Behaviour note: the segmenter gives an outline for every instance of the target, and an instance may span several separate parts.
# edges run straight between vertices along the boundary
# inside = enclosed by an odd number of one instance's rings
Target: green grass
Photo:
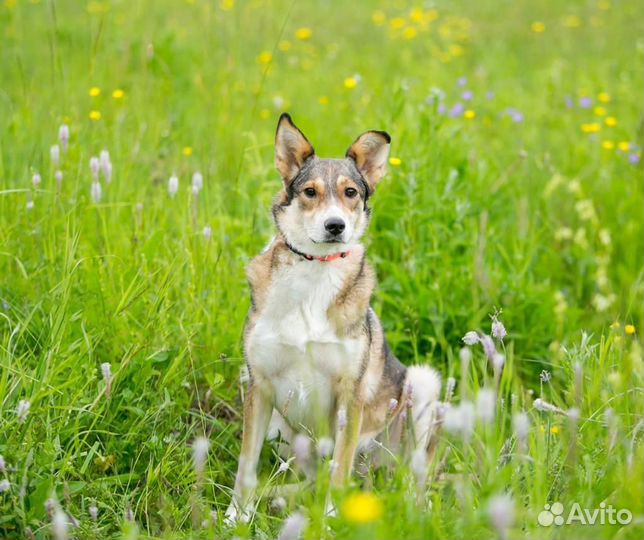
[[[642,303],[644,299],[642,167],[628,162],[642,157],[643,9],[638,1],[436,1],[436,11],[403,2],[169,1],[4,1],[0,10],[0,448],[10,489],[0,494],[0,538],[50,537],[45,501],[51,497],[80,523],[69,534],[83,538],[275,537],[286,517],[298,510],[308,518],[305,538],[488,538],[497,536],[487,513],[490,497],[509,492],[515,507],[511,538],[642,538],[644,518]],[[322,156],[338,156],[365,129],[385,129],[393,136],[392,155],[399,158],[373,199],[373,218],[366,240],[380,283],[374,301],[393,349],[404,363],[426,363],[459,380],[454,401],[491,381],[480,347],[462,381],[459,353],[466,330],[490,330],[489,314],[499,307],[509,333],[500,395],[504,398],[493,425],[478,425],[469,443],[450,433],[441,440],[428,489],[418,490],[404,458],[390,471],[371,471],[348,489],[373,491],[384,504],[384,516],[361,526],[345,517],[323,518],[328,464],[320,464],[316,485],[288,495],[284,512],[270,511],[270,490],[297,477],[278,474],[274,446],[265,445],[259,490],[265,492],[252,525],[227,530],[221,518],[230,498],[241,434],[241,335],[250,298],[243,268],[274,234],[268,207],[282,183],[273,168],[272,136],[280,111],[288,110]],[[603,502],[634,513],[631,525],[539,527],[537,514],[553,501],[595,509]],[[98,205],[91,201],[89,159],[105,148],[109,149],[115,172]],[[58,190],[48,152],[63,122],[71,127],[69,151],[62,154],[63,183]],[[203,487],[197,491],[190,441],[205,434],[211,443]],[[531,422],[526,458],[512,435],[512,413],[526,409]],[[473,92],[472,119],[441,114],[441,101],[450,110],[467,88]],[[532,401],[539,396],[565,410],[580,408],[577,428],[562,414],[537,412]],[[204,190],[194,199],[189,178],[197,169],[205,175]],[[181,179],[177,197],[169,198],[166,181],[174,171]],[[100,364],[112,364],[111,392],[107,398]],[[15,414],[21,399],[32,404],[24,423]],[[504,112],[510,107],[524,114],[519,124]],[[575,384],[574,364],[582,366],[582,385]],[[582,124],[599,124],[599,133],[584,133]],[[539,383],[543,368],[553,373],[550,383]],[[296,39],[299,28],[311,28],[309,39]],[[579,107],[584,95],[594,100],[590,110]],[[100,511],[95,523],[87,512],[94,503]],[[30,179],[36,171],[43,177],[37,190]],[[215,508],[220,517],[201,526]],[[610,102],[598,103],[599,93],[609,93]],[[616,420],[604,425],[608,407]]]

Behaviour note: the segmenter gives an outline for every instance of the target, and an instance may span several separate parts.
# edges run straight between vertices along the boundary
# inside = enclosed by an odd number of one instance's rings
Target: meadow
[[[0,538],[491,538],[640,538],[644,535],[643,176],[644,7],[637,0],[358,2],[273,0],[3,1],[0,9]],[[302,479],[300,462],[281,462],[273,442],[262,453],[258,506],[251,523],[228,527],[223,518],[234,480],[245,386],[241,337],[249,302],[244,266],[274,235],[269,205],[282,184],[273,164],[273,134],[281,111],[289,111],[322,156],[342,156],[355,137],[367,129],[384,129],[393,136],[389,173],[370,202],[374,214],[365,240],[380,282],[373,301],[395,354],[405,363],[432,364],[445,381],[442,435],[431,464],[395,455],[390,470],[358,464],[351,486],[335,494],[339,511],[335,518],[324,515],[330,461],[310,452],[318,473],[312,485],[287,488]],[[575,503],[596,513],[596,524],[561,523]],[[488,340],[493,319],[495,313],[508,333]],[[609,507],[621,510],[620,521],[601,518]]]

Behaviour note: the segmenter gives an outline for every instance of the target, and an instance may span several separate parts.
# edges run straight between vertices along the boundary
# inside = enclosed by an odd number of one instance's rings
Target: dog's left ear
[[[373,192],[377,184],[386,172],[386,168],[389,152],[391,139],[388,133],[381,131],[367,131],[358,137],[358,138],[347,151],[346,157],[354,160],[358,169],[367,182],[371,193]]]
[[[287,187],[295,178],[301,169],[305,161],[315,154],[312,146],[305,136],[293,122],[289,114],[284,113],[280,116],[276,133],[275,142],[275,164],[282,177]]]

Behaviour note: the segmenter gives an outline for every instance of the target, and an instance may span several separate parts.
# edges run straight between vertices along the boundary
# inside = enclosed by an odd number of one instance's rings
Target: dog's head
[[[293,247],[307,254],[322,256],[344,250],[349,246],[358,242],[365,230],[369,219],[368,199],[385,173],[389,151],[390,135],[381,131],[368,131],[361,135],[349,148],[344,159],[323,159],[316,156],[312,146],[303,134],[295,125],[288,114],[284,113],[279,119],[275,144],[275,164],[284,181],[284,189],[273,208],[273,214],[278,228]]]

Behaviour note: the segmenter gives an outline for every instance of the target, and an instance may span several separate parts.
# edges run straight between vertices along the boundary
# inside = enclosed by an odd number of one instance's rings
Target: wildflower
[[[522,123],[524,119],[524,116],[522,112],[515,109],[512,109],[508,111],[511,118],[514,123]]]
[[[42,181],[41,176],[39,173],[34,173],[32,177],[32,183],[35,189],[38,189]]]
[[[286,508],[287,503],[284,497],[279,496],[272,499],[269,504],[269,508],[273,513],[278,514],[283,512]]]
[[[596,133],[600,131],[601,129],[601,124],[594,122],[590,123],[585,123],[581,125],[581,128],[584,133]]]
[[[559,434],[560,430],[561,429],[557,426],[552,426],[550,429],[550,433],[554,435],[555,435]]]
[[[493,337],[501,341],[507,336],[507,332],[503,324],[498,317],[501,312],[497,312],[492,315],[492,326],[491,331]]]
[[[60,162],[60,148],[58,144],[55,144],[50,147],[50,156],[52,164],[56,169],[59,166]]]
[[[269,51],[262,51],[258,56],[258,62],[265,65],[271,63],[273,56],[271,52]]]
[[[592,106],[593,102],[591,98],[586,96],[582,96],[579,100],[579,106],[583,109],[588,109]]]
[[[477,415],[483,423],[488,424],[493,423],[495,416],[496,397],[495,392],[489,389],[484,388],[479,391],[477,396],[476,411]]]
[[[567,108],[570,109],[574,107],[574,101],[572,97],[568,95],[567,94],[564,98],[565,103]]]
[[[577,407],[573,407],[568,410],[567,413],[568,418],[574,423],[578,422],[580,418],[580,411]]]
[[[340,407],[337,412],[337,428],[338,430],[342,430],[346,427],[347,423],[347,412],[345,407]]]
[[[514,432],[516,436],[519,441],[527,441],[527,437],[529,432],[530,424],[528,415],[524,412],[518,412],[513,415],[513,426]]]
[[[68,125],[62,124],[59,128],[59,141],[63,152],[67,152],[69,140],[70,136],[70,133]]]
[[[331,438],[327,437],[321,437],[318,442],[317,448],[319,456],[322,458],[326,458],[332,454],[334,446],[334,442]]]
[[[606,150],[612,150],[615,148],[615,144],[613,141],[607,140],[602,142],[602,148]]]
[[[401,158],[397,157],[390,157],[389,160],[389,164],[396,167],[401,165],[402,163],[402,162]]]
[[[311,460],[311,442],[309,438],[302,434],[297,434],[293,441],[293,450],[297,464],[304,471],[310,470]]]
[[[402,37],[407,40],[409,40],[414,39],[417,35],[417,29],[411,26],[407,26],[403,31],[402,33]]]
[[[234,8],[235,2],[235,0],[220,0],[220,8],[224,11],[230,11]]]
[[[89,507],[89,514],[92,521],[97,521],[98,515],[98,509],[96,505],[94,504]]]
[[[552,377],[550,372],[546,370],[542,370],[542,372],[540,374],[540,379],[542,383],[548,383],[551,381],[551,377]]]
[[[467,86],[467,78],[465,77],[460,77],[457,82],[457,85],[460,87],[464,87],[466,84]]]
[[[362,524],[371,523],[380,519],[383,513],[383,506],[382,502],[377,496],[372,493],[366,492],[360,492],[348,496],[343,503],[342,508],[342,513],[346,520],[353,523]]]
[[[496,374],[500,374],[502,370],[505,363],[505,357],[503,354],[499,353],[495,353],[492,359],[492,363],[494,370]]]
[[[466,119],[474,119],[476,115],[475,111],[471,110],[465,110],[463,114],[463,117]]]
[[[302,27],[298,29],[297,29],[295,33],[295,35],[296,39],[304,41],[305,40],[307,40],[311,38],[313,32],[311,28],[306,27]]]
[[[402,17],[395,17],[390,20],[390,25],[392,29],[397,30],[398,30],[404,27],[406,23],[405,19]]]
[[[209,445],[209,440],[204,437],[196,437],[192,444],[192,450],[193,464],[196,472],[198,476],[201,476],[203,473],[208,453]]]
[[[207,225],[203,228],[202,232],[204,239],[208,241],[209,240],[211,239],[212,235],[212,230],[211,226]]]
[[[68,531],[69,525],[67,516],[63,510],[57,507],[53,515],[51,525],[53,536],[56,540],[67,540],[68,536]]]
[[[600,106],[596,106],[593,111],[596,116],[605,116],[606,114],[606,110],[604,107]]]
[[[100,88],[96,87],[92,87],[89,91],[89,95],[92,97],[97,97],[99,96],[101,92]]]
[[[448,432],[457,433],[461,434],[465,441],[469,440],[474,428],[475,414],[475,409],[473,403],[463,400],[458,406],[446,408],[443,424],[445,428]]]
[[[372,15],[372,19],[373,23],[377,26],[381,26],[385,24],[386,20],[386,15],[383,11],[379,10],[375,10]]]
[[[102,190],[100,182],[96,181],[93,181],[91,185],[91,190],[90,192],[92,201],[96,204],[100,203],[102,196]]]
[[[329,104],[329,98],[326,96],[320,96],[318,100],[319,104],[325,106]]]
[[[563,22],[564,26],[568,27],[569,28],[576,28],[580,26],[581,25],[581,21],[579,17],[575,15],[569,15],[564,18]]]
[[[630,153],[628,159],[629,163],[633,165],[637,165],[640,161],[640,157],[639,154],[634,153]]]
[[[192,187],[193,193],[198,194],[203,188],[203,175],[198,171],[196,171],[192,176]]]
[[[295,512],[286,519],[278,536],[278,540],[297,540],[301,537],[303,532],[307,525],[308,521],[304,515],[298,512]]]
[[[29,210],[33,210],[34,206],[34,202],[30,193],[27,195],[28,199],[26,205],[26,209]]]
[[[540,21],[536,21],[531,24],[531,30],[535,33],[542,33],[544,32],[546,28],[544,23]]]
[[[0,481],[0,494],[6,492],[10,490],[11,486],[11,485],[9,481],[10,480],[4,479]]]
[[[356,78],[354,77],[349,77],[344,79],[344,83],[343,83],[345,88],[351,90],[355,88],[357,86],[358,82]]]
[[[97,121],[101,119],[102,115],[100,111],[96,110],[92,110],[91,112],[90,110],[89,116],[90,120],[95,121]]]
[[[281,40],[278,44],[278,49],[281,51],[286,52],[290,50],[291,46],[291,42],[287,40]]]
[[[113,99],[118,100],[122,99],[125,96],[125,92],[121,89],[115,89],[112,93],[112,95]]]
[[[461,99],[465,101],[471,101],[473,98],[473,92],[470,90],[465,90],[461,95]]]
[[[453,118],[461,117],[462,116],[464,111],[464,107],[462,103],[458,102],[449,110],[449,116]]]
[[[111,381],[112,377],[111,372],[111,364],[106,362],[101,364],[101,372],[106,385],[105,393],[108,398],[111,390]]]
[[[480,342],[489,361],[493,361],[496,354],[496,350],[494,342],[490,336],[486,334],[482,334],[480,337]]]
[[[178,191],[179,184],[179,180],[176,174],[174,174],[169,178],[168,185],[168,192],[171,198],[174,198]]]
[[[32,404],[27,400],[20,400],[20,401],[16,410],[16,413],[19,423],[24,423],[29,413],[30,408]]]
[[[627,141],[620,141],[617,146],[619,150],[623,152],[627,152],[630,148],[630,143]]]
[[[98,181],[98,179],[100,168],[100,163],[99,158],[95,157],[91,157],[90,160],[90,170],[92,174],[92,177],[94,181]]]
[[[611,101],[611,96],[606,92],[600,92],[597,97],[598,97],[598,101],[602,103],[607,103]]]
[[[469,331],[463,336],[462,340],[466,345],[470,346],[474,345],[480,341],[480,338],[477,332],[473,331]]]
[[[627,335],[633,335],[635,334],[636,330],[635,326],[631,324],[627,324],[624,328]]]
[[[462,372],[467,371],[467,367],[472,358],[472,354],[470,349],[467,347],[462,347],[459,352],[459,357],[461,361]]]
[[[488,512],[492,526],[496,529],[500,539],[504,540],[508,538],[508,529],[513,525],[515,513],[514,502],[510,496],[506,495],[498,495],[491,498],[488,504]]]
[[[105,150],[101,150],[99,157],[100,168],[107,183],[111,183],[112,173],[112,165],[109,154],[108,150],[104,149]]]
[[[533,404],[534,408],[542,412],[552,412],[563,413],[564,411],[554,405],[547,402],[540,398],[537,398]]]
[[[0,457],[0,473],[5,473],[6,471],[6,463],[4,458],[1,454]]]

